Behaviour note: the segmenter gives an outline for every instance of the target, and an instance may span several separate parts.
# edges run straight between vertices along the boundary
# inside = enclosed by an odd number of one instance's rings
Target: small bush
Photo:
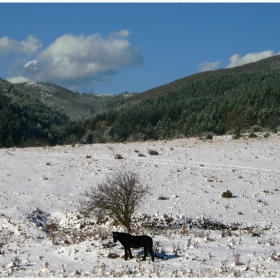
[[[232,137],[233,140],[237,140],[241,137],[237,135],[235,133]]]
[[[140,153],[137,155],[140,157],[146,157],[144,154]]]
[[[0,254],[3,254],[1,250],[2,250],[2,248],[6,245],[6,241],[0,241]]]
[[[45,225],[46,229],[48,229],[50,231],[57,231],[59,228],[59,224],[60,220],[58,218],[55,218],[48,220],[46,224]]]
[[[160,196],[159,195],[158,200],[169,200],[169,198],[168,197]]]
[[[12,268],[18,268],[20,265],[21,261],[18,256],[15,256],[13,260],[12,258]]]
[[[263,132],[266,130],[261,126],[255,125],[251,127],[251,131],[252,133],[255,132]]]
[[[236,266],[242,265],[242,261],[241,263],[240,260],[241,255],[239,253],[235,253],[237,254],[234,254],[234,262]]]
[[[206,133],[205,139],[208,140],[212,140],[213,138],[213,133],[208,133],[207,135]]]
[[[270,133],[268,132],[266,132],[263,136],[266,138],[270,136]]]
[[[232,198],[232,196],[233,196],[231,191],[228,190],[222,193],[222,198]]]
[[[158,152],[155,150],[149,149],[148,151],[149,155],[158,155]]]
[[[107,257],[111,259],[115,259],[120,257],[120,255],[116,253],[109,253]]]
[[[123,156],[119,155],[121,154],[116,154],[114,158],[117,159],[123,159]]]
[[[199,137],[199,140],[212,140],[213,138],[213,132],[206,132],[202,133]]]
[[[249,138],[254,138],[259,137],[253,132],[252,131],[249,135]]]

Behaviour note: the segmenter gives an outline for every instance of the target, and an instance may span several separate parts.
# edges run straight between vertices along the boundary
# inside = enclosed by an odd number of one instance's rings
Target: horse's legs
[[[152,247],[150,247],[149,250],[150,254],[152,258],[153,263],[154,261],[154,259]]]
[[[131,251],[131,250],[130,246],[128,249],[130,256],[131,260],[133,257]]]
[[[127,253],[128,249],[126,248],[124,248],[125,252],[125,260],[127,260],[128,256],[128,251]]]
[[[145,261],[147,254],[147,249],[148,248],[144,247],[144,256],[142,260]]]

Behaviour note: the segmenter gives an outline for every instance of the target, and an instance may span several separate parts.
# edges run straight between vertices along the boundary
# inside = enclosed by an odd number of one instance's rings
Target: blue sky
[[[279,54],[280,50],[280,3],[109,3],[0,3],[0,77],[12,82],[33,81],[49,81],[79,92],[86,92],[116,94],[126,91],[141,92],[199,72],[237,66]]]

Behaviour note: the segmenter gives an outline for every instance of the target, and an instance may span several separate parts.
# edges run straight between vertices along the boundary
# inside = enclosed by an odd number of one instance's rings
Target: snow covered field
[[[167,141],[84,145],[18,149],[0,149],[1,176],[0,180],[0,277],[179,277],[280,277],[279,211],[280,191],[280,134],[273,134],[266,138],[261,135],[257,138],[244,137],[238,140],[232,140],[230,136],[221,136],[205,141],[194,138]],[[147,234],[153,237],[156,254],[155,263],[151,262],[149,254],[146,261],[141,260],[143,249],[132,249],[135,258],[125,261],[123,257],[124,253],[120,243],[112,244],[112,231],[124,231],[124,228],[112,226],[109,219],[105,224],[97,224],[94,218],[81,216],[77,208],[80,193],[85,189],[103,182],[105,174],[124,168],[137,172],[143,184],[150,186],[151,194],[136,214],[133,227],[137,230],[137,234]],[[233,194],[233,198],[228,199],[220,197],[225,190],[230,190]],[[150,148],[159,152],[158,156],[151,156],[147,153]],[[115,154],[121,154],[125,159],[114,159]]]

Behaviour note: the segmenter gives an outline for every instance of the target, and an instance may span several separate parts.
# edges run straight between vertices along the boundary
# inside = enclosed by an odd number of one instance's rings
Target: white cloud
[[[31,60],[27,62],[24,66],[26,68],[31,66],[32,65],[36,65],[38,61],[36,60]]]
[[[18,67],[14,74],[16,77],[21,76],[29,80],[51,81],[69,87],[77,86],[106,79],[107,77],[116,73],[120,69],[142,63],[142,56],[139,50],[131,46],[130,42],[125,38],[132,33],[127,30],[122,30],[110,34],[106,37],[96,34],[85,36],[81,34],[77,36],[71,34],[67,34],[57,39],[45,49],[36,55],[35,59],[25,61],[24,66],[18,71]]]
[[[234,54],[234,55],[230,57],[230,62],[228,66],[225,68],[230,68],[239,66],[250,63],[259,61],[260,60],[270,57],[274,56],[276,52],[269,50],[261,52],[249,53],[247,54],[242,57],[238,54]]]
[[[203,72],[212,70],[216,70],[217,69],[221,66],[222,62],[223,61],[217,61],[215,62],[205,62],[201,64],[198,68],[199,73],[200,72]]]
[[[5,54],[14,53],[22,54],[31,55],[35,53],[40,49],[42,45],[38,39],[33,35],[29,35],[26,40],[19,42],[8,37],[6,37],[0,38],[0,54],[1,52]]]
[[[280,52],[276,53],[275,52],[271,50],[267,50],[267,51],[260,52],[250,53],[247,54],[242,57],[238,54],[233,55],[229,58],[230,62],[225,68],[230,68],[239,66],[250,63],[259,61],[260,60],[280,54]],[[212,70],[216,70],[222,65],[222,61],[218,61],[214,62],[206,62],[202,63],[198,68],[198,71],[201,72]]]
[[[7,80],[8,81],[12,83],[16,83],[29,82],[30,80],[22,76],[17,76],[19,77],[8,77]]]
[[[130,36],[132,33],[130,31],[126,30],[119,30],[121,31],[111,33],[111,35],[115,36],[124,37]]]

